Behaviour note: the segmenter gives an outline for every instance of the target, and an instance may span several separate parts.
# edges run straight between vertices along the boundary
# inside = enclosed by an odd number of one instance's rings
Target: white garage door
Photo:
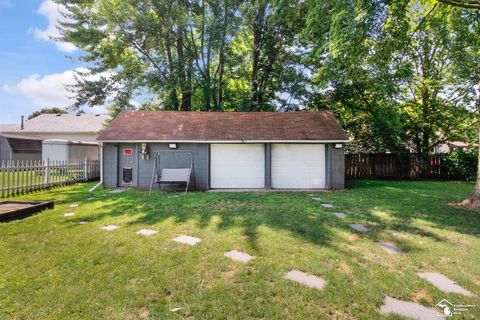
[[[272,152],[271,157],[272,169],[272,188],[325,188],[325,146],[321,144],[272,144]]]
[[[265,184],[265,156],[263,144],[212,144],[210,157],[211,169],[211,188],[264,188]]]

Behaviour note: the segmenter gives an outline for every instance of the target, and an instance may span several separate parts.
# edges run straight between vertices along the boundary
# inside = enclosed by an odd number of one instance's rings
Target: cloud
[[[61,73],[57,73],[41,76],[38,74],[34,74],[30,75],[14,85],[3,85],[3,91],[10,94],[19,94],[28,98],[35,105],[43,107],[66,107],[71,105],[75,100],[71,98],[72,93],[67,90],[65,86],[76,84],[75,75],[77,70],[83,72],[88,71],[84,68],[78,68],[74,70],[68,70]]]
[[[15,95],[20,95],[30,100],[35,107],[69,107],[75,102],[74,93],[67,90],[66,86],[76,84],[75,74],[83,73],[85,78],[92,81],[97,80],[104,76],[109,77],[114,73],[107,71],[103,73],[94,75],[88,75],[88,68],[79,67],[73,70],[67,70],[63,72],[50,74],[42,76],[38,74],[31,74],[14,85],[8,84],[3,84],[2,89],[5,93]],[[86,109],[96,113],[106,112],[105,106],[97,106]],[[113,97],[108,97],[107,104],[110,103]]]
[[[36,38],[43,41],[50,42],[54,43],[58,50],[63,52],[72,53],[78,49],[72,44],[67,42],[63,42],[51,40],[59,37],[60,33],[57,27],[59,22],[65,21],[65,17],[63,17],[62,12],[64,12],[64,8],[50,0],[44,0],[37,11],[37,13],[47,18],[48,22],[47,28],[43,30],[35,27],[31,30]]]

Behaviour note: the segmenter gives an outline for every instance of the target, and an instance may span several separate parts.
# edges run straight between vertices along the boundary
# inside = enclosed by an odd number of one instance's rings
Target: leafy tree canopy
[[[43,114],[67,114],[68,112],[64,109],[56,107],[51,107],[53,108],[43,108],[40,110],[38,110],[30,114],[27,119],[29,120]]]

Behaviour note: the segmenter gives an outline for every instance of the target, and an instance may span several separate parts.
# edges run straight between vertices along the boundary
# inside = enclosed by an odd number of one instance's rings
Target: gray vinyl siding
[[[345,169],[344,148],[339,149],[335,149],[335,144],[325,144],[325,151],[326,189],[340,189],[344,188],[345,180]],[[210,183],[209,161],[210,153],[210,144],[184,143],[177,143],[178,150],[194,151],[194,165],[196,185],[196,190],[208,190]],[[149,189],[151,180],[154,162],[155,152],[162,150],[170,150],[167,143],[148,143],[150,158],[149,160],[142,160],[138,152],[140,149],[140,144],[133,144],[136,151],[133,156],[137,158],[133,173],[136,186],[143,189]],[[103,179],[105,187],[114,187],[118,186],[119,154],[118,143],[103,143]],[[164,168],[182,168],[189,165],[188,157],[186,153],[166,153],[161,159],[161,166]],[[265,188],[271,188],[271,144],[265,144]],[[158,188],[157,183],[153,186]]]
[[[11,151],[8,143],[4,136],[0,136],[0,162],[3,161],[7,161],[12,160],[11,155]]]
[[[40,153],[13,153],[12,156],[12,160],[19,161],[38,161],[42,160],[42,154]]]
[[[181,143],[177,143],[177,150],[183,150],[194,151],[194,166],[196,185],[196,190],[207,190],[209,187],[209,148],[208,144]],[[138,188],[149,188],[152,176],[154,161],[154,153],[161,150],[170,150],[167,144],[153,143],[149,143],[150,160],[142,160],[139,156],[138,165]],[[165,153],[161,155],[161,168],[183,168],[189,165],[189,159],[187,153],[177,153],[179,154],[174,153]],[[158,184],[154,186],[158,188]]]
[[[117,174],[118,172],[118,148],[117,144],[113,143],[104,143],[103,148],[103,183],[105,187],[113,188],[117,186],[118,178]]]

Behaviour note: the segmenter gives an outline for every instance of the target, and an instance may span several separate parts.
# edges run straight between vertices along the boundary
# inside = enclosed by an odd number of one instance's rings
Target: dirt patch
[[[348,236],[347,239],[348,241],[353,242],[357,241],[359,238],[360,237],[356,234],[352,234]]]

